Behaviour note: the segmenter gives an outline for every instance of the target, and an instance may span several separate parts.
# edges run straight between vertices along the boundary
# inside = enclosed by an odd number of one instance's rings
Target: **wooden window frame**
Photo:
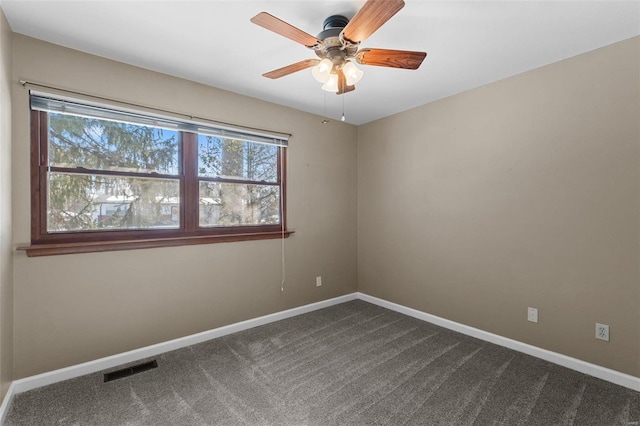
[[[125,173],[112,172],[100,170],[100,175],[129,175],[133,177],[147,177],[176,179],[180,181],[180,227],[176,229],[160,229],[52,232],[47,232],[47,188],[49,171],[67,171],[71,170],[47,165],[49,128],[47,112],[31,110],[31,135],[31,246],[18,248],[31,256],[110,251],[240,241],[283,238],[287,237],[293,232],[286,229],[286,147],[279,146],[277,153],[278,174],[276,183],[267,183],[279,187],[281,203],[280,220],[281,224],[265,225],[215,227],[199,227],[199,183],[201,179],[198,175],[198,134],[179,130],[179,146],[182,163],[179,175],[169,175]],[[217,178],[206,178],[207,181],[256,184],[254,181]],[[98,174],[94,170],[87,170],[88,174]]]

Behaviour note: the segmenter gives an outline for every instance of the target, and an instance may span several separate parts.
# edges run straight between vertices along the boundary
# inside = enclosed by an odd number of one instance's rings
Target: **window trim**
[[[198,134],[183,130],[179,130],[182,162],[182,173],[177,177],[172,175],[170,178],[180,180],[180,227],[176,229],[110,230],[57,232],[51,233],[47,231],[47,178],[48,166],[47,162],[48,136],[48,116],[46,111],[30,110],[31,150],[30,162],[31,174],[31,246],[17,248],[26,252],[29,257],[62,254],[96,252],[215,243],[224,242],[282,238],[287,238],[293,231],[287,231],[286,162],[286,145],[278,145],[278,165],[279,171],[276,184],[280,189],[281,208],[280,215],[280,224],[219,227],[200,227],[198,221],[199,207],[196,201],[199,197],[199,177],[197,172]]]

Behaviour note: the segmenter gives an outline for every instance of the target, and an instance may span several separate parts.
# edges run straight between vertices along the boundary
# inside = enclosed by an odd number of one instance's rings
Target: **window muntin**
[[[186,123],[160,121],[158,126],[153,125],[155,118],[129,115],[110,109],[105,112],[99,108],[72,103],[70,108],[65,108],[65,102],[32,96],[32,132],[34,177],[32,183],[32,243],[64,242],[120,241],[196,237],[221,235],[229,242],[229,236],[247,234],[253,239],[259,239],[259,233],[284,232],[284,160],[286,141],[261,134],[244,136],[240,131],[218,130]],[[204,129],[204,134],[198,134],[193,130]]]

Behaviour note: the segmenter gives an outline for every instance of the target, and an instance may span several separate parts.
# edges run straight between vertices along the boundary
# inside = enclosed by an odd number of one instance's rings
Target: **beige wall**
[[[13,34],[13,164],[22,166],[13,168],[13,243],[18,246],[29,242],[28,93],[16,81],[25,79],[106,97],[293,134],[289,155],[289,224],[297,232],[285,242],[287,281],[284,293],[280,292],[280,242],[275,240],[36,258],[27,258],[23,252],[13,254],[15,295],[11,296],[11,261],[5,241],[11,238],[11,221],[2,215],[2,300],[3,331],[0,350],[3,387],[11,374],[11,302],[14,297],[14,379],[121,352],[358,290],[453,320],[640,377],[640,148],[640,38],[630,40],[359,127],[333,122],[323,126],[319,117]],[[595,321],[611,325],[611,343],[593,339]],[[6,113],[3,109],[0,138],[1,162],[9,151]],[[11,43],[3,28],[2,68],[10,65]],[[6,188],[11,179],[3,162],[1,204],[11,205]],[[526,322],[526,306],[540,308],[540,323]],[[323,275],[323,287],[315,288],[316,275]],[[3,79],[3,107],[9,89]]]
[[[11,151],[11,115],[12,33],[3,13],[0,9],[0,401],[4,396],[12,379],[13,347],[13,313],[12,308],[13,304],[12,237],[11,210]]]
[[[16,34],[14,38],[14,103],[13,107],[14,151],[14,243],[24,244],[30,241],[29,208],[29,153],[28,92],[17,85],[17,80],[24,79],[78,91],[233,123],[293,134],[288,152],[288,225],[297,232],[285,241],[286,275],[285,291],[281,294],[281,240],[271,240],[117,252],[29,258],[22,252],[15,255],[15,379],[121,352],[356,291],[356,272],[357,152],[355,127],[335,121],[322,126],[320,117],[57,46]],[[316,289],[314,278],[320,274],[324,285]]]
[[[358,285],[360,291],[494,333],[640,377],[640,225],[639,147],[640,143],[640,38],[635,38],[358,127]],[[610,324],[611,342],[594,340],[595,321]],[[527,306],[539,308],[539,324],[526,321]]]

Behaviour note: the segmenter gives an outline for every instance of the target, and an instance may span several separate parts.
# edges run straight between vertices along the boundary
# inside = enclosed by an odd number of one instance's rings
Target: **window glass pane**
[[[198,135],[198,172],[200,177],[226,178],[230,179],[247,180],[258,182],[277,182],[278,170],[278,147],[276,146],[205,135]]]
[[[152,172],[177,175],[179,171],[178,153],[179,155],[178,132],[159,128],[149,127],[66,114],[49,113],[49,165],[68,168],[83,167],[89,169],[148,173]]]
[[[280,224],[280,187],[275,185],[238,184],[200,181],[200,190],[199,225],[203,227],[216,226],[238,226]]]
[[[48,174],[49,187],[47,213],[47,228],[49,232],[103,230],[150,229],[178,228],[180,224],[180,214],[179,179],[162,179],[58,173],[53,172]]]

